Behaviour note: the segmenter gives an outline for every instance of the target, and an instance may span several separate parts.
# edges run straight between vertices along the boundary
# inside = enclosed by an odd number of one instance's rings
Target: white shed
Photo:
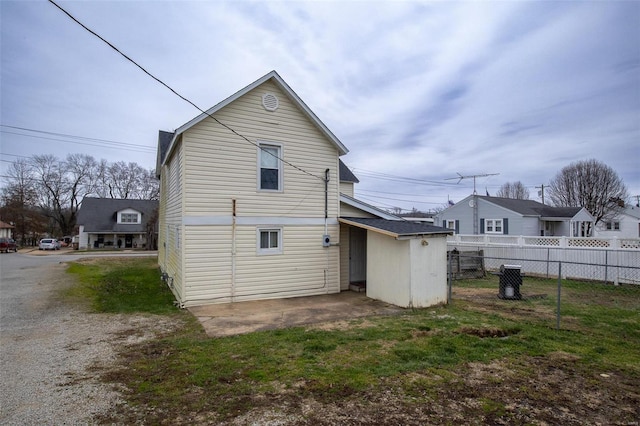
[[[373,218],[342,217],[338,220],[346,225],[366,230],[366,297],[403,307],[421,308],[447,302],[446,237],[453,231],[433,225],[408,221]]]

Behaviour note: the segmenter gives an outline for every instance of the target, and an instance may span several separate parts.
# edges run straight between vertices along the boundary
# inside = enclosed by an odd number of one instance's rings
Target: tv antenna
[[[459,177],[448,178],[444,180],[451,180],[458,179],[458,183],[464,179],[468,179],[473,178],[474,189],[473,190],[473,195],[477,195],[476,188],[476,178],[481,177],[485,177],[499,175],[499,173],[486,174],[482,174],[474,175],[464,176],[457,172],[458,176]]]

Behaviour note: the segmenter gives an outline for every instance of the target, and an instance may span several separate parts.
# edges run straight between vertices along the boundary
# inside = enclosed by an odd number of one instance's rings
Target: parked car
[[[4,252],[7,253],[11,251],[16,252],[17,252],[17,246],[16,241],[10,238],[0,238],[0,252]]]
[[[59,242],[55,239],[49,238],[45,238],[47,239],[41,239],[39,243],[39,250],[59,250],[60,248]]]

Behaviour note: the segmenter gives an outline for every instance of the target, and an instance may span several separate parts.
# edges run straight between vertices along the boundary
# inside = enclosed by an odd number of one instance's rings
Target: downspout
[[[327,236],[328,234],[328,186],[330,175],[330,169],[327,168],[325,171],[325,210],[324,231],[324,235]],[[327,250],[327,263],[326,267],[324,271],[324,286],[328,294],[328,290],[329,292],[328,285],[328,272],[330,265],[330,256],[328,248]]]
[[[232,199],[232,242],[231,265],[231,302],[235,302],[235,290],[236,268],[236,199]]]
[[[327,235],[328,233],[328,223],[327,225],[328,219],[328,185],[330,177],[330,169],[327,168],[325,171],[325,180],[324,178],[325,184],[325,211],[324,230],[324,234]]]

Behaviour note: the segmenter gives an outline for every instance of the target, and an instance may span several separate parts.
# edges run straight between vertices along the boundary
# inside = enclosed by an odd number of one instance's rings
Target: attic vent
[[[269,111],[276,111],[279,106],[279,101],[277,97],[273,94],[271,93],[265,93],[262,97],[262,104],[265,109]]]

